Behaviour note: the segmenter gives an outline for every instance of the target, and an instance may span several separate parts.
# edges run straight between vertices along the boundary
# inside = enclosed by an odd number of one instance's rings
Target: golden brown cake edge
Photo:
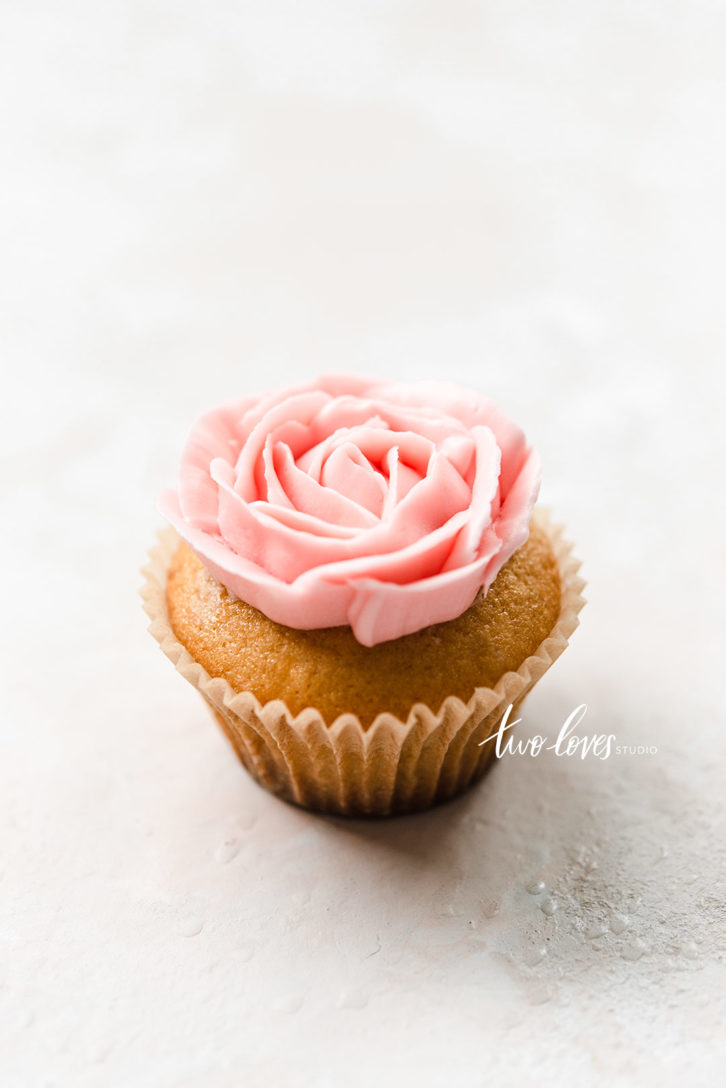
[[[436,713],[444,699],[453,694],[467,702],[477,687],[493,687],[504,673],[516,669],[533,653],[556,624],[560,611],[561,587],[557,561],[546,531],[533,520],[527,542],[505,563],[486,596],[481,595],[461,616],[392,641],[364,648],[347,627],[300,630],[279,625],[251,606],[230,596],[185,542],[180,543],[169,569],[166,592],[169,620],[177,638],[212,677],[223,677],[236,692],[251,691],[262,705],[274,699],[283,699],[293,715],[312,705],[329,725],[342,713],[355,712],[365,729],[384,710],[405,721],[413,704],[422,701]]]

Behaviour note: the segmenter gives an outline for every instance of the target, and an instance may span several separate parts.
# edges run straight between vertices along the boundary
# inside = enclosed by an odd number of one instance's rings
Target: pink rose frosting
[[[303,629],[349,625],[360,643],[371,646],[459,616],[472,604],[480,589],[487,591],[504,563],[527,539],[531,512],[539,490],[539,460],[520,429],[479,393],[445,382],[381,383],[350,375],[328,375],[308,384],[266,395],[251,396],[208,412],[195,423],[182,456],[178,491],[161,495],[160,510],[227,590],[282,625]]]

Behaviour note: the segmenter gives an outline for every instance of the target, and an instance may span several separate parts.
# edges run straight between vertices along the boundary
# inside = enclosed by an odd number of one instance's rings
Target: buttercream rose
[[[193,427],[182,457],[178,492],[164,492],[160,510],[227,590],[279,623],[302,630],[349,624],[360,643],[371,646],[459,616],[471,605],[481,589],[486,592],[504,563],[527,539],[531,513],[539,488],[539,460],[520,429],[479,393],[447,383],[383,384],[353,376],[332,375],[285,391],[247,398],[206,413]]]

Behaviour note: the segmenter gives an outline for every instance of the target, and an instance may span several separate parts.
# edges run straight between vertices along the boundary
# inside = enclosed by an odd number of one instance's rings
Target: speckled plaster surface
[[[3,693],[0,774],[0,1079],[5,1086],[133,1086],[586,1085],[718,1085],[726,1059],[726,872],[722,666],[725,594],[723,220],[726,12],[720,3],[536,4],[83,4],[6,3],[2,16],[2,299]],[[580,733],[615,733],[620,744],[658,748],[655,753],[598,759],[505,757],[477,790],[429,815],[372,823],[320,819],[268,797],[242,771],[198,696],[178,677],[145,631],[136,573],[159,525],[153,497],[171,479],[187,425],[201,409],[233,395],[340,367],[403,377],[447,375],[489,391],[538,444],[546,471],[542,496],[578,544],[590,599],[571,646],[524,705],[520,736],[554,735],[575,705],[588,703]]]

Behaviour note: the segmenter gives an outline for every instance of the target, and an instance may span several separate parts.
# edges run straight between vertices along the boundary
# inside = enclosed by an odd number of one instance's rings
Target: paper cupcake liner
[[[513,704],[512,722],[526,694],[564,650],[579,621],[578,614],[585,602],[581,592],[585,584],[577,573],[580,566],[560,526],[552,524],[547,513],[539,507],[534,516],[547,532],[558,563],[562,585],[560,614],[550,633],[517,670],[504,674],[493,688],[478,688],[467,703],[452,694],[435,713],[423,703],[413,705],[406,723],[390,713],[381,713],[367,730],[353,713],[341,715],[329,726],[315,708],[307,708],[294,717],[282,699],[261,705],[251,692],[236,692],[224,678],[212,678],[176,637],[169,622],[166,601],[167,574],[180,540],[174,529],[163,530],[144,570],[146,581],[141,591],[150,631],[181,675],[203,695],[247,771],[265,788],[284,799],[314,811],[352,816],[384,816],[423,810],[456,796],[482,777],[495,758],[495,743],[481,744],[496,731],[507,706]]]

